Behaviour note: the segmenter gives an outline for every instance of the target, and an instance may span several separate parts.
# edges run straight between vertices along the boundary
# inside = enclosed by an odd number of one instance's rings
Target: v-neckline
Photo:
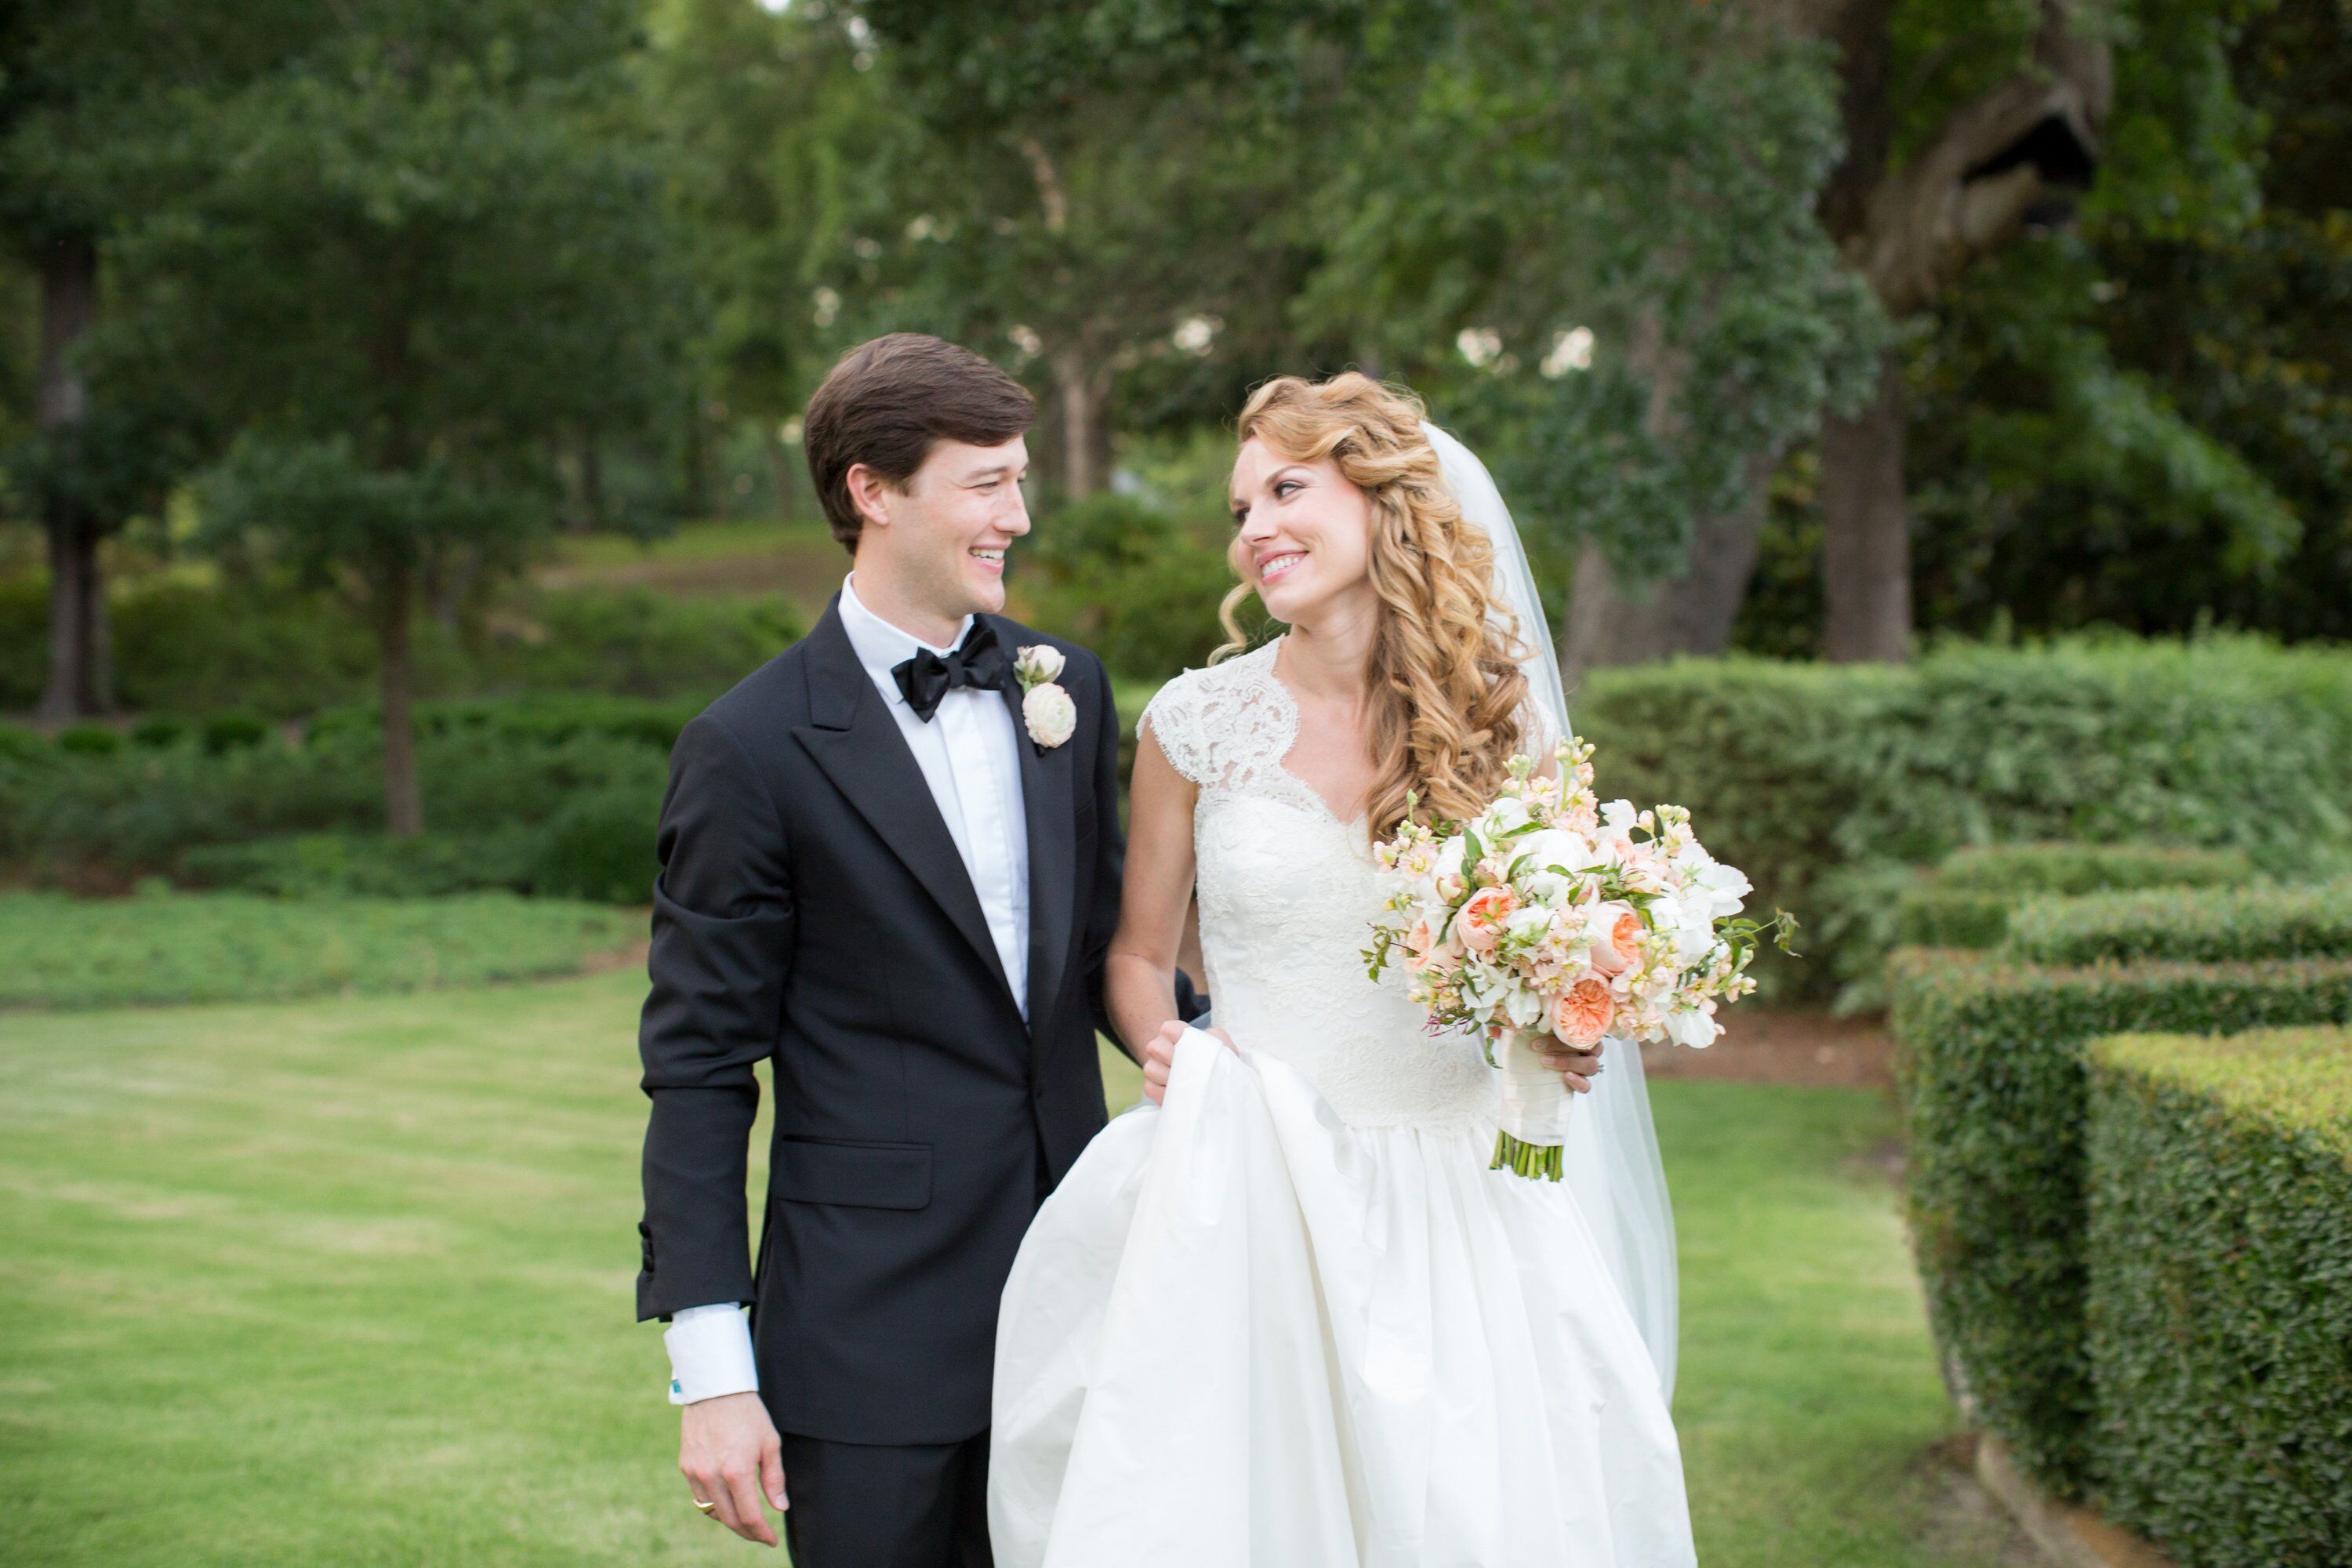
[[[1360,810],[1351,816],[1342,816],[1317,787],[1286,765],[1286,758],[1298,742],[1303,713],[1297,699],[1278,674],[1279,649],[1289,635],[1286,633],[1268,643],[1265,677],[1287,707],[1289,736],[1280,754],[1274,758],[1271,765],[1310,799],[1333,824],[1349,828],[1360,827],[1366,820],[1366,813]]]

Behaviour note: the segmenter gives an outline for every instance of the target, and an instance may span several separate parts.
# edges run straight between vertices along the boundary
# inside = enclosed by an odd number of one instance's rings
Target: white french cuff
[[[730,1302],[679,1310],[662,1336],[673,1367],[668,1397],[673,1405],[686,1405],[730,1394],[756,1391],[758,1380],[747,1320],[740,1307]]]

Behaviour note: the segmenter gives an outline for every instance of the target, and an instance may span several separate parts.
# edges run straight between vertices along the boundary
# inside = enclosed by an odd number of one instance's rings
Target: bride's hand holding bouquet
[[[1583,1052],[1609,1038],[1706,1047],[1720,1033],[1716,1009],[1755,990],[1747,971],[1759,939],[1769,935],[1785,952],[1796,921],[1783,911],[1766,923],[1739,916],[1750,882],[1698,844],[1685,809],[1671,805],[1637,812],[1628,801],[1597,802],[1589,743],[1570,735],[1557,747],[1558,773],[1538,775],[1531,757],[1514,756],[1499,795],[1471,821],[1427,826],[1408,819],[1374,851],[1391,897],[1364,954],[1372,978],[1400,960],[1411,975],[1410,997],[1428,1007],[1433,1026],[1475,1028],[1501,1076],[1502,1103],[1494,1166],[1559,1181],[1568,1096],[1563,1083],[1539,1053],[1545,1036]]]

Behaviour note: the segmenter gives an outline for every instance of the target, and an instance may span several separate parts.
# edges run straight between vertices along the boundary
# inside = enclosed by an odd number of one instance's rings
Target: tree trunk
[[[386,830],[394,837],[414,837],[423,832],[424,817],[415,742],[411,625],[412,579],[405,567],[389,571],[381,584],[377,606],[381,667],[382,739],[384,777]]]
[[[109,705],[102,689],[98,643],[102,578],[99,563],[96,531],[72,509],[60,509],[47,522],[50,577],[48,614],[49,641],[47,679],[35,714],[40,720],[61,722],[89,718],[104,711]]]
[[[2113,92],[2111,44],[2100,27],[2075,27],[2084,0],[2042,0],[2032,63],[1952,110],[1898,166],[1891,158],[1898,109],[1890,100],[1893,0],[1820,0],[1809,23],[1839,49],[1845,155],[1823,189],[1817,208],[1825,229],[1895,321],[1927,310],[1974,261],[2000,250],[2087,187],[2095,175]],[[1901,660],[1908,657],[1912,611],[1901,368],[1892,352],[1882,362],[1877,395],[1850,419],[1830,419],[1823,429],[1822,489],[1825,513],[1823,652],[1832,661]]]
[[[1902,662],[1909,657],[1912,608],[1910,573],[1910,525],[1906,480],[1906,409],[1902,363],[1891,350],[1881,360],[1878,389],[1874,398],[1852,417],[1827,420],[1822,436],[1821,497],[1825,520],[1823,656],[1833,662]]]
[[[1595,667],[1648,662],[1683,655],[1717,657],[1729,649],[1732,630],[1754,569],[1769,503],[1772,458],[1760,457],[1749,462],[1746,497],[1734,510],[1701,520],[1695,531],[1682,574],[1643,588],[1623,585],[1600,547],[1589,542],[1580,552],[1560,649],[1563,681],[1571,689]]]
[[[1062,488],[1066,499],[1080,500],[1097,493],[1103,487],[1104,405],[1108,399],[1088,370],[1083,353],[1074,346],[1054,350],[1050,362],[1055,387],[1062,462]]]
[[[99,522],[59,497],[44,501],[51,572],[48,666],[37,712],[44,720],[63,721],[89,717],[112,708],[109,661],[100,643],[105,632]],[[95,320],[98,259],[94,240],[79,237],[45,247],[40,258],[41,312],[37,425],[45,434],[63,430],[88,416],[88,389],[71,355]]]

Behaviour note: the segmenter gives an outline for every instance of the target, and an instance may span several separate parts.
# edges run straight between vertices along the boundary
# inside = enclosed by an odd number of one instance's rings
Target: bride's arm
[[[1130,816],[1119,921],[1106,959],[1105,980],[1108,1010],[1122,1039],[1133,1043],[1145,1060],[1150,1094],[1156,1101],[1165,1083],[1164,1049],[1155,1076],[1152,1046],[1167,1044],[1169,1023],[1180,1024],[1173,979],[1184,918],[1192,896],[1194,870],[1192,816],[1198,788],[1172,767],[1147,720],[1140,727],[1130,789]]]

